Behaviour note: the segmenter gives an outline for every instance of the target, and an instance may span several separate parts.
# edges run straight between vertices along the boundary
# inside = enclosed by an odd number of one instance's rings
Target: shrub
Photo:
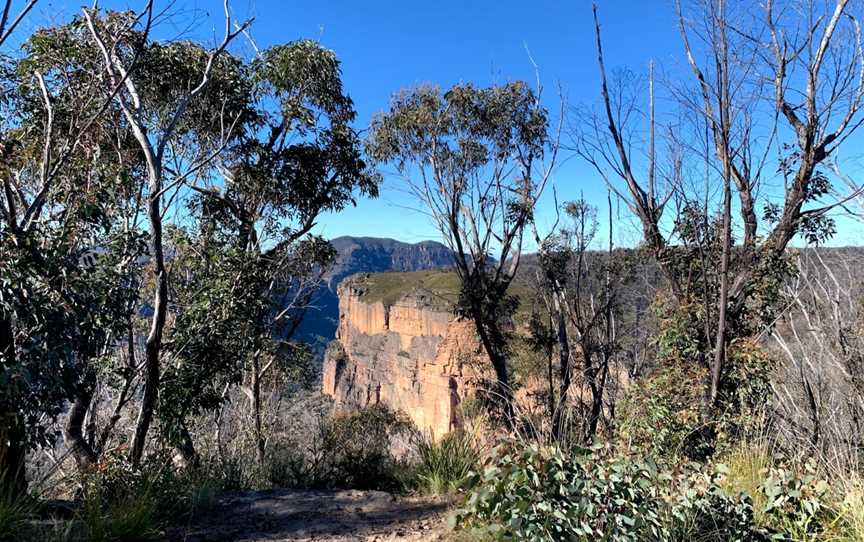
[[[405,419],[382,406],[375,405],[352,413],[338,414],[320,421],[316,431],[302,439],[287,442],[270,455],[266,468],[268,481],[274,487],[380,489],[394,489],[400,487],[402,466],[391,453],[391,446],[396,435],[409,433],[410,425]]]
[[[723,472],[711,472],[692,467],[674,472],[660,470],[653,461],[613,455],[602,449],[576,451],[571,457],[555,447],[528,446],[517,449],[497,448],[483,472],[470,475],[468,499],[454,517],[456,527],[505,540],[587,540],[632,541],[679,540],[744,541],[760,539],[754,528],[752,505],[746,496],[729,497],[719,485]]]
[[[765,415],[767,407],[766,398],[772,395],[770,377],[777,364],[776,360],[765,351],[763,347],[752,340],[736,340],[729,345],[726,366],[720,384],[718,403],[721,409],[715,416],[716,420],[718,448],[723,449],[733,447],[746,438],[762,432],[766,422]]]
[[[570,459],[557,448],[530,446],[519,451],[499,448],[493,452],[493,461],[480,473],[473,474],[468,481],[470,492],[464,507],[456,515],[455,522],[458,527],[484,531],[502,539],[531,540],[559,540],[582,539],[598,536],[608,536],[615,540],[634,539],[639,532],[653,533],[654,540],[662,538],[662,521],[653,504],[659,500],[660,495],[655,484],[653,464],[632,462],[610,463],[595,462],[591,453],[583,452]]]
[[[627,394],[619,407],[617,420],[618,438],[627,448],[644,453],[661,460],[672,459],[682,456],[691,460],[702,460],[713,454],[713,439],[710,434],[711,426],[702,423],[700,409],[703,391],[702,386],[705,376],[704,369],[677,361],[656,370],[651,374],[639,380]],[[675,390],[675,394],[668,391]]]
[[[418,487],[427,493],[438,494],[449,492],[457,489],[479,462],[479,454],[475,446],[472,435],[462,431],[453,431],[437,442],[427,438],[422,438],[418,441],[417,448],[418,463],[414,474]]]
[[[814,462],[807,462],[803,472],[799,473],[791,469],[777,467],[769,469],[761,489],[766,499],[766,504],[763,511],[765,520],[770,528],[795,540],[813,540],[818,535],[826,531],[835,518],[835,514],[827,504],[830,496],[828,484],[817,476]]]
[[[722,465],[714,468],[691,465],[692,472],[673,480],[667,498],[669,502],[666,526],[670,540],[684,541],[697,540],[708,542],[741,542],[761,539],[755,528],[753,503],[746,494],[729,495],[724,489],[723,482],[728,472]]]

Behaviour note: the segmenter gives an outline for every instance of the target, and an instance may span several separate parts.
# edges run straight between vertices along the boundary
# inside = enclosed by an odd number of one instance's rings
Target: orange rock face
[[[420,430],[439,438],[455,428],[459,422],[457,417],[458,405],[471,390],[477,367],[482,357],[472,323],[455,317],[449,312],[431,308],[422,295],[409,294],[387,308],[382,302],[364,300],[364,291],[348,281],[339,288],[340,316],[337,338],[329,347],[324,359],[322,391],[334,398],[338,406],[345,408],[358,408],[379,403],[405,413]]]

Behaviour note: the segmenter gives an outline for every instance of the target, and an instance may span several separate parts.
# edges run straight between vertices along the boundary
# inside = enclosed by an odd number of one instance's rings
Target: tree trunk
[[[0,490],[3,495],[23,495],[26,491],[25,465],[26,447],[26,435],[24,422],[20,413],[11,404],[0,404]],[[16,357],[14,338],[14,328],[11,320],[5,317],[0,319],[0,362],[0,367],[7,370],[16,363]]]
[[[589,416],[588,427],[586,433],[586,442],[592,443],[596,435],[597,429],[602,412],[603,390],[603,386],[599,386],[595,383],[590,386],[592,394],[592,402]]]
[[[602,356],[603,361],[600,369],[599,382],[597,372],[592,372],[589,382],[589,386],[592,394],[592,401],[587,432],[586,433],[586,442],[592,443],[596,435],[600,419],[603,413],[603,403],[606,383],[608,378],[609,360],[609,354],[604,352]]]
[[[725,169],[724,190],[723,233],[723,243],[721,261],[720,291],[717,332],[715,342],[714,357],[711,367],[711,377],[709,397],[709,407],[716,405],[726,352],[727,307],[729,299],[729,263],[731,248],[731,191],[728,164]]]
[[[552,429],[555,440],[558,441],[562,435],[565,418],[564,413],[571,383],[570,352],[569,339],[567,331],[566,320],[563,312],[563,308],[556,299],[556,304],[559,304],[558,317],[558,326],[557,337],[559,346],[560,376],[559,400],[554,412],[553,425]]]
[[[64,430],[64,439],[75,461],[79,472],[83,472],[97,460],[96,454],[91,445],[84,436],[83,426],[93,398],[95,383],[95,374],[88,370],[82,383],[75,392],[73,401]]]
[[[509,383],[509,375],[504,350],[505,346],[500,332],[497,328],[497,323],[491,322],[487,323],[480,307],[474,307],[473,318],[483,347],[490,360],[496,375],[496,401],[500,405],[507,424],[511,426],[514,421],[514,413],[512,401],[512,390]]]
[[[181,423],[179,430],[180,443],[177,447],[177,451],[179,452],[185,463],[185,467],[190,467],[194,469],[198,468],[200,465],[200,458],[195,448],[193,440],[185,423]]]
[[[160,359],[163,332],[167,313],[168,291],[168,279],[163,254],[161,203],[162,179],[157,165],[151,164],[148,209],[148,216],[150,224],[150,255],[153,261],[154,274],[156,278],[156,285],[154,297],[154,311],[151,322],[151,327],[145,344],[145,370],[144,389],[141,408],[137,419],[135,432],[130,451],[130,459],[134,465],[138,465],[142,457],[144,448],[157,403],[160,378]]]
[[[259,357],[256,354],[253,358],[252,375],[252,398],[255,426],[256,452],[259,466],[263,466],[265,459],[265,444],[263,434],[261,414],[260,365]]]

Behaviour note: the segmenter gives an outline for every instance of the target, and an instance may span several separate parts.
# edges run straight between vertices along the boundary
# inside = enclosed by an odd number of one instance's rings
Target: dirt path
[[[192,525],[168,534],[171,541],[195,542],[310,541],[345,542],[352,541],[443,541],[452,538],[446,520],[448,504],[444,501],[410,497],[398,497],[384,492],[372,491],[263,491],[231,492],[223,495],[217,507]]]

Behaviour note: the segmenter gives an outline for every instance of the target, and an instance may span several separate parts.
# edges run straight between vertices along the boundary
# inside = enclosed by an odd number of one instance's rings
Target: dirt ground
[[[306,491],[283,490],[279,491],[260,491],[230,492],[223,495],[214,509],[196,520],[194,524],[169,532],[169,540],[181,542],[325,541],[329,542],[368,541],[446,541],[452,538],[447,522],[448,503],[442,500],[414,497],[403,497],[377,491]]]

